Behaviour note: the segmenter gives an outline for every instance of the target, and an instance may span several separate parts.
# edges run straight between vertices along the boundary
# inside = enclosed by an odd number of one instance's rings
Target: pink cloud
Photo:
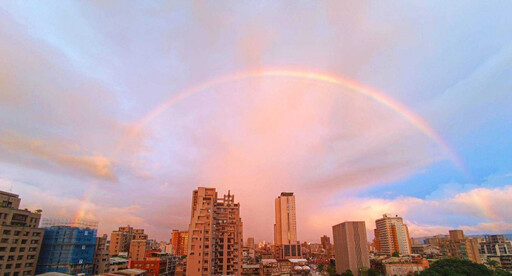
[[[323,207],[309,215],[306,227],[314,230],[317,236],[334,224],[347,220],[364,220],[370,232],[375,226],[375,220],[381,217],[383,213],[397,214],[405,219],[409,227],[411,236],[419,237],[438,234],[446,234],[449,229],[460,228],[470,233],[501,232],[512,231],[512,219],[509,209],[512,203],[512,186],[507,186],[500,188],[478,188],[465,192],[459,193],[450,198],[427,200],[411,197],[401,197],[393,199],[365,198],[340,198],[336,207]],[[420,223],[424,221],[440,221],[449,216],[474,219],[484,221],[475,225],[455,224],[430,224]]]
[[[35,160],[44,162],[51,165],[56,165],[59,169],[76,171],[97,178],[110,181],[117,181],[113,168],[112,162],[108,158],[101,154],[96,152],[90,152],[77,145],[64,144],[57,141],[49,141],[23,135],[13,131],[3,129],[0,133],[0,148],[16,156],[23,156],[28,157],[30,161],[26,162],[27,166]]]

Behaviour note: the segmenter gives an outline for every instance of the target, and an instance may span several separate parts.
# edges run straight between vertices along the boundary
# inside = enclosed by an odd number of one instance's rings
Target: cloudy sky
[[[230,191],[241,204],[245,237],[254,236],[258,240],[273,240],[274,200],[283,190],[296,193],[299,240],[318,241],[321,235],[331,234],[331,226],[346,220],[365,220],[370,231],[382,213],[398,214],[406,219],[413,237],[444,233],[458,227],[469,233],[512,232],[512,27],[510,2],[446,1],[373,1],[261,1],[139,2],[128,5],[123,1],[41,2],[1,1],[0,18],[0,189],[20,194],[24,208],[43,209],[43,217],[76,217],[98,220],[101,234],[126,224],[144,228],[155,240],[169,239],[171,229],[188,229],[192,189],[201,186],[217,187],[219,193]],[[351,86],[324,81],[326,77],[356,84]],[[302,76],[267,74],[279,70]],[[260,72],[249,78],[246,72]]]

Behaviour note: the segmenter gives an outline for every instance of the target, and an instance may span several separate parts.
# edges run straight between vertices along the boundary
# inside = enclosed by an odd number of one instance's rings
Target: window
[[[5,235],[10,235],[11,234],[11,230],[4,230],[3,233]]]

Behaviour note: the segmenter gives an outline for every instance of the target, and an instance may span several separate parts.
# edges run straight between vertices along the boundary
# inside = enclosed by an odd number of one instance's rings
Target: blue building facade
[[[45,228],[42,245],[36,271],[36,273],[57,272],[74,275],[79,274],[92,275],[93,265],[93,259],[95,247],[97,231],[96,229],[67,226],[53,226]]]

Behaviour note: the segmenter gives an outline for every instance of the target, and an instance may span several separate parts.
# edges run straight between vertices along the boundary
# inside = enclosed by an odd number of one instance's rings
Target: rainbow
[[[467,177],[469,175],[462,161],[451,147],[442,139],[440,135],[421,118],[416,114],[400,103],[381,92],[364,86],[357,82],[335,75],[304,70],[280,70],[264,70],[241,72],[223,76],[189,88],[173,96],[162,103],[148,113],[130,129],[128,135],[122,138],[113,152],[114,158],[124,148],[129,138],[135,135],[147,124],[152,120],[174,105],[190,96],[212,87],[235,81],[253,78],[275,77],[301,79],[341,86],[353,92],[358,93],[378,102],[394,111],[403,118],[420,131],[437,143],[445,153]]]
[[[72,225],[74,226],[78,226],[81,220],[85,218],[87,206],[93,194],[95,186],[91,185],[86,191],[83,195],[80,208],[77,210],[73,218],[72,219]]]

